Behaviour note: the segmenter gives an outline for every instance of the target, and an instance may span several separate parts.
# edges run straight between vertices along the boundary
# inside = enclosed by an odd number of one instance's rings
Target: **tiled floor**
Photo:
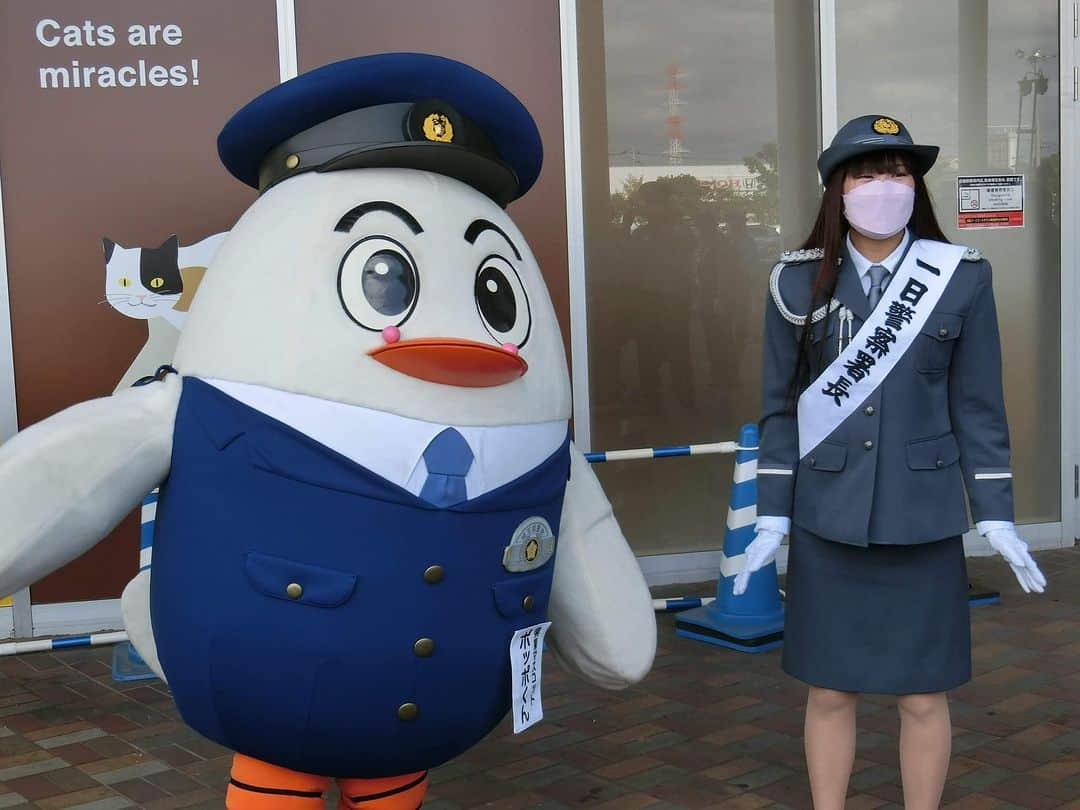
[[[675,636],[672,615],[660,615],[661,649],[653,671],[642,685],[622,693],[607,693],[570,678],[549,662],[544,688],[546,721],[516,738],[503,726],[471,752],[434,771],[426,810],[465,808],[654,808],[809,808],[801,745],[803,688],[779,672],[777,651],[749,657]],[[157,681],[118,684],[111,679],[107,647],[0,658],[0,808],[221,808],[230,761],[230,753],[202,739],[179,722],[166,688]],[[976,679],[953,694],[954,758],[944,804],[951,809],[1080,807],[1080,552],[1072,549],[1037,555],[1051,584],[1047,596],[1024,597],[1000,558],[969,560],[973,579],[1003,591],[1003,603],[974,609]],[[897,762],[897,717],[892,699],[874,697],[861,702],[859,748],[848,808],[899,808],[901,800]]]

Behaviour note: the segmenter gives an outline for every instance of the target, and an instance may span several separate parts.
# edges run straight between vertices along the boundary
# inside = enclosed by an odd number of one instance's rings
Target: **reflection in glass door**
[[[798,0],[682,0],[675,4],[643,0],[591,0],[578,3],[578,47],[581,106],[592,449],[609,449],[736,439],[740,425],[758,420],[762,322],[769,270],[782,249],[801,242],[816,210],[818,133],[814,4]],[[714,456],[645,463],[610,464],[598,470],[624,529],[638,555],[720,548],[732,476],[732,459]]]

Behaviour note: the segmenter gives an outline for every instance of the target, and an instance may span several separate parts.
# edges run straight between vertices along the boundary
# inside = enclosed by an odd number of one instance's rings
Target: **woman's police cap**
[[[823,184],[828,184],[829,178],[836,168],[853,157],[872,152],[889,150],[908,153],[912,158],[914,170],[923,175],[934,165],[940,147],[915,144],[905,126],[896,119],[881,115],[865,115],[850,120],[839,129],[828,148],[820,155],[817,164]]]
[[[258,96],[233,115],[218,137],[218,154],[229,172],[261,193],[280,181],[304,172],[381,167],[421,169],[447,175],[467,183],[503,206],[524,194],[536,180],[542,164],[542,145],[538,129],[527,108],[508,90],[488,75],[460,62],[429,54],[389,53],[354,58],[326,65],[291,79]]]

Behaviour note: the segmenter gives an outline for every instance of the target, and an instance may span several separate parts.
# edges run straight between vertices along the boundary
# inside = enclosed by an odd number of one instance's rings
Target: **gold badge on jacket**
[[[503,565],[509,572],[522,572],[537,569],[550,560],[555,550],[555,537],[548,521],[542,517],[536,516],[527,518],[515,529],[509,545],[504,549]]]

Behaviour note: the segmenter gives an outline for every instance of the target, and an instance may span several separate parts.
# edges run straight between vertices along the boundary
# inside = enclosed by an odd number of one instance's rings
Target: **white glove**
[[[1022,589],[1027,593],[1034,592],[1041,593],[1045,591],[1046,579],[1029,553],[1027,544],[1019,538],[1013,528],[997,528],[987,532],[986,536],[989,543],[1010,565]]]
[[[783,534],[777,531],[765,530],[756,531],[755,539],[747,547],[744,554],[744,562],[734,581],[733,588],[733,595],[738,596],[745,592],[751,574],[759,570],[775,560],[776,555],[783,539]]]

